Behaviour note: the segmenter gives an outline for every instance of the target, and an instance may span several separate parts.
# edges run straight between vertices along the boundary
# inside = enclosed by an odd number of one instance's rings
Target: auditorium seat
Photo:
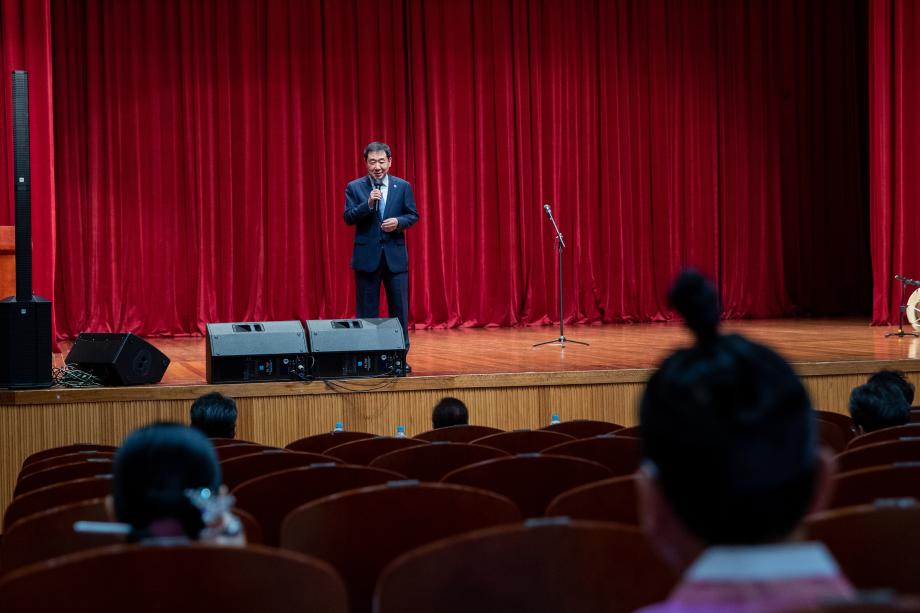
[[[76,502],[98,498],[103,498],[111,493],[111,475],[97,475],[97,476],[65,482],[38,489],[13,499],[5,511],[3,525],[6,532],[16,521],[32,514],[56,507]]]
[[[417,446],[428,445],[428,442],[416,439],[381,436],[372,438],[353,441],[328,449],[325,454],[338,458],[349,464],[368,465],[376,458],[386,453],[399,449]]]
[[[77,443],[53,448],[45,449],[30,455],[23,461],[23,468],[29,464],[53,457],[63,455],[81,452],[82,451],[102,451],[114,453],[117,449],[115,446],[98,444],[84,443]]]
[[[120,534],[97,534],[74,531],[74,522],[81,521],[108,522],[113,520],[108,513],[104,498],[97,498],[56,507],[27,516],[14,523],[6,532],[0,545],[0,576],[30,564],[68,554],[111,545],[124,543],[125,537]],[[231,511],[241,520],[248,544],[262,543],[261,529],[252,515],[236,508]]]
[[[462,486],[404,481],[354,490],[326,497],[304,505],[291,512],[283,522],[280,547],[315,556],[331,563],[345,580],[353,612],[370,611],[373,588],[380,571],[394,558],[421,545],[458,534],[487,527],[520,522],[519,510],[510,500],[494,493]]]
[[[851,449],[865,445],[895,440],[902,438],[915,438],[920,437],[920,423],[910,423],[904,425],[877,430],[857,436],[850,440],[847,449]]]
[[[238,507],[231,508],[231,513],[239,519],[243,528],[247,544],[262,544],[264,540],[261,527],[255,517],[250,513]]]
[[[316,453],[323,453],[329,449],[347,442],[369,438],[373,438],[375,435],[369,433],[344,431],[342,432],[329,432],[306,437],[293,441],[284,447],[289,450]]]
[[[254,442],[242,439],[232,438],[212,437],[208,439],[211,442],[212,446],[216,448],[228,445],[243,444],[256,444]]]
[[[623,429],[623,426],[614,423],[603,421],[582,419],[576,420],[565,421],[555,424],[551,424],[540,429],[544,430],[562,433],[572,436],[578,439],[587,438]]]
[[[543,430],[515,430],[490,435],[474,440],[474,443],[500,449],[510,454],[537,453],[549,447],[573,440],[575,437],[565,434]]]
[[[43,487],[74,480],[98,475],[111,474],[113,465],[112,460],[108,458],[96,458],[49,468],[36,472],[24,477],[17,482],[13,493],[14,498]]]
[[[431,442],[440,441],[463,443],[467,443],[486,436],[503,432],[501,429],[479,425],[456,425],[431,430],[421,433],[413,437],[414,438]]]
[[[405,476],[391,471],[363,466],[327,464],[316,464],[309,466],[283,470],[249,480],[231,489],[238,507],[252,514],[262,528],[263,541],[266,545],[277,546],[282,520],[292,510],[310,501],[332,494],[352,489],[382,484],[392,480],[404,480]]]
[[[576,519],[614,522],[632,525],[639,525],[637,481],[633,474],[606,479],[576,487],[560,494],[549,504],[545,512],[545,516],[566,516]]]
[[[0,598],[5,610],[38,613],[81,611],[97,613],[149,613],[167,611],[269,611],[273,613],[345,613],[348,609],[343,581],[327,563],[297,553],[258,546],[234,547],[193,544],[180,546],[118,545],[74,554],[25,568],[6,577],[0,584]]]
[[[399,449],[379,456],[371,462],[370,466],[391,470],[405,475],[409,478],[424,481],[438,481],[452,470],[486,460],[509,456],[506,452],[490,447],[468,443],[455,443],[443,441],[437,441],[430,444]]]
[[[74,453],[51,457],[46,459],[31,463],[23,467],[18,476],[17,481],[35,472],[49,468],[83,461],[91,459],[107,459],[111,460],[114,456],[114,452],[102,451],[83,451]]]
[[[598,436],[571,441],[545,449],[543,453],[547,454],[574,457],[595,461],[607,467],[613,475],[626,475],[631,474],[637,470],[642,458],[641,440],[631,437],[621,437],[609,434],[604,434]]]
[[[452,471],[442,479],[442,483],[454,483],[494,491],[507,497],[517,504],[523,517],[537,517],[542,516],[548,504],[559,494],[575,487],[610,477],[612,473],[599,463],[577,458],[536,454],[525,454],[485,461]]]
[[[845,414],[832,411],[822,410],[815,410],[815,414],[818,419],[834,423],[842,429],[846,436],[847,442],[856,435],[856,429],[851,417]]]
[[[818,436],[820,444],[831,449],[836,454],[844,451],[847,447],[848,439],[848,434],[838,424],[819,418],[815,420],[818,431]]]
[[[616,436],[625,437],[641,438],[641,427],[638,425],[634,425],[636,426],[625,427],[619,430],[615,431]]]
[[[74,521],[89,521],[106,522],[111,520],[106,509],[104,498],[95,498],[52,508],[27,516],[16,522],[5,531],[0,549],[0,575],[4,575],[16,569],[37,562],[80,551],[122,543],[125,538],[121,535],[76,533],[73,528]]]
[[[497,527],[460,535],[423,546],[394,560],[382,573],[374,594],[374,612],[379,613],[466,613],[474,611],[544,611],[590,613],[625,613],[665,599],[677,581],[677,575],[657,554],[642,532],[636,528],[595,522],[583,522],[554,518],[529,521],[522,525]]]
[[[286,469],[307,466],[318,463],[343,463],[339,459],[317,453],[295,452],[279,449],[261,449],[254,453],[234,457],[220,461],[223,483],[231,489],[244,482],[257,477]]]
[[[908,463],[869,468],[838,474],[833,477],[831,502],[828,508],[836,508],[866,504],[871,504],[880,499],[907,498],[920,499],[920,463]]]
[[[215,450],[218,460],[222,462],[229,459],[245,455],[251,455],[263,450],[274,449],[277,448],[251,443],[236,443],[215,448]]]
[[[842,569],[843,573],[856,588],[865,590],[878,589],[893,589],[900,593],[920,594],[920,509],[915,502],[911,504],[900,501],[894,504],[878,505],[865,505],[827,511],[806,517],[804,527],[807,538],[825,543]]]
[[[861,446],[850,449],[836,456],[836,470],[840,473],[876,466],[882,466],[890,464],[908,462],[920,462],[920,438],[884,442]]]

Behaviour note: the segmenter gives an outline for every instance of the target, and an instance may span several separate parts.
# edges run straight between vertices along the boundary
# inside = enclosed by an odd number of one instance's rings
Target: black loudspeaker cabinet
[[[35,296],[32,300],[21,301],[13,296],[0,301],[0,386],[10,388],[43,388],[52,386],[51,327],[51,301]]]
[[[206,374],[208,383],[230,383],[305,380],[308,374],[308,360],[306,339],[303,327],[299,320],[283,321],[214,323],[207,324],[206,349]]]
[[[0,386],[16,389],[50,387],[52,383],[51,354],[51,301],[33,295],[32,288],[31,182],[28,87],[27,72],[16,70],[12,75],[13,176],[11,181],[15,198],[16,296],[0,300]]]
[[[324,379],[399,376],[405,376],[406,347],[401,326],[397,318],[379,318],[359,319],[339,320],[308,320],[305,325],[309,341],[309,347],[313,361],[312,373],[315,378]]]
[[[158,383],[162,378],[170,362],[169,358],[148,342],[130,333],[80,333],[64,362],[100,378],[104,385],[116,386],[121,385],[138,385]]]

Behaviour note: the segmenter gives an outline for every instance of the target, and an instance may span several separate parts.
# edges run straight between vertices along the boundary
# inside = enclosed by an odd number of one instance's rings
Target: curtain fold
[[[915,214],[920,193],[920,167],[917,143],[920,138],[920,120],[917,116],[920,100],[920,11],[914,2],[897,0],[869,0],[869,143],[871,194],[871,234],[872,268],[874,279],[873,306],[873,324],[897,323],[899,316],[901,284],[893,278],[900,275],[915,279],[920,278],[920,255],[913,239],[920,231],[920,216]],[[907,287],[907,295],[917,288]]]
[[[51,0],[59,227],[56,312],[62,337],[86,330],[129,330],[146,335],[201,334],[207,322],[350,316],[353,312],[352,231],[342,220],[345,183],[365,173],[360,150],[373,139],[393,146],[393,174],[413,182],[422,220],[409,231],[411,318],[418,327],[535,325],[558,322],[556,248],[542,204],[550,203],[564,237],[565,319],[577,322],[661,321],[673,317],[666,300],[667,285],[681,266],[694,265],[718,280],[727,317],[751,317],[868,312],[871,290],[865,177],[859,130],[864,81],[860,82],[859,0],[616,0],[469,0],[451,3],[427,0]]]

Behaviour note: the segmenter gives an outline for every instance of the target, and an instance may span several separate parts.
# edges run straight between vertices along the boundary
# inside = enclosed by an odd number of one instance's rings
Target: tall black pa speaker
[[[80,333],[64,362],[99,377],[105,385],[137,385],[158,383],[162,378],[170,362],[169,358],[148,342],[130,333]]]
[[[0,386],[11,388],[39,388],[52,386],[51,331],[51,301],[32,294],[31,195],[28,84],[26,71],[14,71],[12,75],[14,172],[13,180],[15,199],[16,295],[0,301]]]

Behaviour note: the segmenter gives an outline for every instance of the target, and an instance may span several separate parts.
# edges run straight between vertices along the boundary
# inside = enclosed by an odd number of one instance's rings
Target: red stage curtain
[[[52,86],[50,16],[49,0],[0,0],[0,80],[3,102],[0,120],[0,158],[3,164],[4,188],[0,193],[0,225],[14,225],[15,203],[13,188],[12,114],[11,75],[13,70],[29,71],[31,191],[33,250],[33,290],[35,294],[54,300],[55,258],[55,173],[54,162]]]
[[[920,144],[920,20],[920,7],[911,0],[871,0],[869,6],[869,91],[871,210],[871,243],[874,283],[873,322],[880,324],[897,322],[900,302],[900,283],[894,280],[894,274],[920,279],[920,254],[916,239],[920,234]],[[907,287],[908,294],[916,288]]]
[[[52,0],[59,240],[56,313],[64,336],[84,330],[132,330],[145,335],[200,333],[207,321],[342,317],[353,313],[352,230],[342,222],[345,182],[364,173],[360,151],[369,140],[386,140],[394,149],[393,173],[414,183],[422,221],[409,231],[412,319],[422,326],[541,324],[557,320],[555,245],[541,205],[551,203],[565,237],[566,320],[583,322],[663,320],[672,316],[666,305],[667,284],[683,265],[695,265],[719,280],[728,317],[868,312],[870,293],[866,193],[859,125],[866,78],[860,76],[860,9],[858,0],[622,0],[618,1],[244,0]]]

